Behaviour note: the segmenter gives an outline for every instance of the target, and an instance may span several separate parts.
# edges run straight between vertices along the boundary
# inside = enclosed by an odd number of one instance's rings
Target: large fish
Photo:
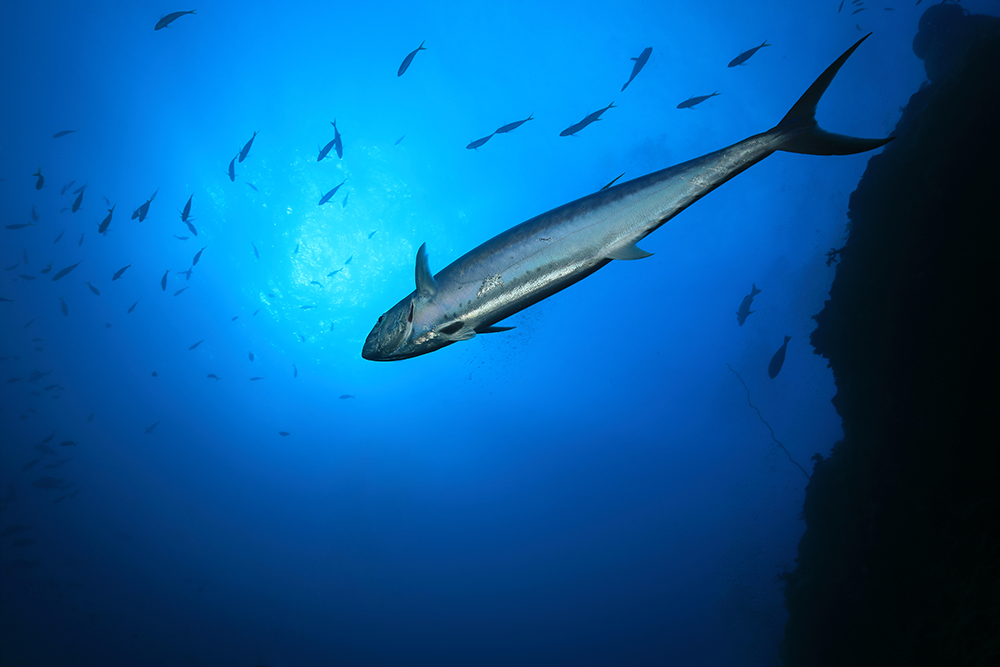
[[[742,326],[745,322],[748,316],[754,312],[750,310],[754,297],[761,292],[753,283],[751,293],[744,297],[736,313],[739,326]]]
[[[827,133],[815,121],[815,107],[837,72],[865,38],[861,39],[824,71],[776,127],[728,147],[678,165],[600,191],[560,207],[511,228],[457,259],[434,277],[429,269],[425,244],[418,249],[415,270],[416,289],[381,316],[363,345],[362,358],[378,361],[400,360],[422,355],[482,333],[507,330],[493,325],[583,279],[614,260],[632,260],[650,256],[636,244],[696,201],[776,151],[821,155],[845,155],[874,150],[891,139],[864,139]]]
[[[107,230],[111,222],[114,208],[116,208],[113,205],[109,210],[107,217],[99,224],[99,228],[98,230],[99,234],[104,234]]]
[[[335,119],[332,123],[335,132],[334,143],[334,147],[338,156],[338,158],[342,158],[343,154],[342,137],[337,128]]]
[[[251,138],[244,146],[241,150],[238,157],[238,161],[241,163],[244,161],[248,154],[257,133],[256,130]]]
[[[330,200],[341,186],[346,182],[346,178],[345,181],[343,181],[328,192],[319,200],[319,205],[322,205]]]
[[[781,369],[785,360],[787,345],[790,340],[790,336],[785,335],[783,343],[773,356],[769,363],[768,370],[768,374],[771,379],[773,379],[777,376]]]

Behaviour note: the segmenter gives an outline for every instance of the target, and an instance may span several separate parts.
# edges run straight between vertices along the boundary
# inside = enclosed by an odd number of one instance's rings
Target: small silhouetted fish
[[[635,62],[630,77],[622,87],[621,89],[623,92],[626,88],[643,68],[652,52],[652,47],[646,47],[638,57],[630,58]]]
[[[761,292],[753,283],[751,293],[744,297],[736,313],[739,326],[743,325],[748,315],[754,313],[750,309],[754,297]]]
[[[149,207],[152,201],[155,197],[158,192],[158,188],[151,197],[147,201],[134,211],[132,215],[132,219],[138,218],[139,222],[143,222],[146,217],[148,213]]]
[[[102,197],[108,207],[110,207],[113,205],[109,202],[111,201],[105,196]]]
[[[507,133],[519,127],[523,124],[528,121],[533,120],[533,112],[527,118],[507,124],[497,129],[493,134]]]
[[[245,182],[250,188],[256,192],[259,192],[257,188],[251,183],[249,182]]]
[[[852,12],[852,15],[856,14],[862,11],[864,11],[867,9],[864,7],[862,7],[857,9]]]
[[[1,532],[0,531],[0,536],[5,537],[30,529],[32,525],[20,524],[14,524],[7,527]]]
[[[350,192],[346,192],[344,198],[342,202],[342,208],[346,208],[347,203]]]
[[[374,230],[376,231],[372,231],[368,236],[368,239],[370,239],[376,234],[378,230]]]
[[[161,421],[157,421],[149,426],[147,426],[145,430],[145,434],[151,434],[153,430],[160,422]]]
[[[36,184],[35,186],[36,190],[40,190],[44,185],[44,178],[41,173],[40,167],[37,172],[32,175],[37,177]]]
[[[90,283],[88,282],[90,281],[85,281],[85,283],[89,288],[92,293],[98,296],[100,296],[100,291]]]
[[[174,238],[184,241],[189,239],[191,237],[183,236],[184,237],[180,236],[174,235]]]
[[[319,200],[319,206],[323,204],[330,200],[330,199],[337,191],[346,181],[347,180],[343,181],[328,192]]]
[[[416,49],[409,53],[404,59],[398,69],[397,75],[398,77],[403,75],[410,65],[414,57],[419,50],[426,50],[423,44],[426,43],[422,41],[420,46]]]
[[[731,68],[743,64],[761,48],[769,46],[772,46],[765,41],[761,45],[750,49],[741,53],[731,61],[727,66]]]
[[[286,431],[280,431],[277,433],[281,436],[286,436],[290,435],[290,433]]]
[[[123,267],[116,272],[115,273],[112,278],[112,282],[120,278],[128,268],[130,268],[131,264],[130,264]]]
[[[231,321],[236,321],[239,317],[239,315],[238,315],[231,318]]]
[[[75,183],[75,180],[71,180],[68,184],[64,185],[62,189],[60,191],[60,195],[64,195]]]
[[[329,152],[333,147],[335,143],[335,140],[331,140],[320,150],[318,155],[317,162],[322,161],[323,158],[326,157]]]
[[[196,10],[190,10],[188,11],[180,11],[171,13],[159,19],[154,28],[154,31],[157,31],[168,26],[168,25],[182,16],[188,14],[195,14]]]
[[[109,210],[107,217],[100,223],[98,231],[99,234],[104,234],[107,230],[111,222],[114,208],[113,205]]]
[[[42,477],[31,484],[36,488],[43,489],[56,489],[63,485],[64,480],[51,477]]]
[[[164,291],[166,290],[167,280],[169,270],[170,269],[166,270],[160,282],[161,286],[161,290]]]
[[[466,147],[468,149],[476,149],[480,147],[486,143],[492,137],[494,133],[487,136],[473,141],[469,143]]]
[[[248,379],[251,381],[256,381],[264,379],[263,377],[262,377],[255,376]]]
[[[258,250],[255,245],[255,244],[252,243],[253,250],[254,252],[255,258],[259,260],[260,256]]]
[[[81,236],[78,242],[78,247],[82,245],[85,237],[85,233],[81,233]]]
[[[357,397],[354,395],[345,394],[339,396],[339,399],[353,399]]]
[[[338,158],[342,158],[343,152],[342,140],[341,135],[338,130],[336,124],[336,120],[332,122],[335,133],[334,142],[334,147],[338,156]]]
[[[581,121],[570,126],[561,132],[559,136],[571,136],[583,129],[593,122],[600,120],[600,116],[605,112],[611,108],[614,108],[614,102],[605,107],[589,114]]]
[[[32,468],[38,463],[44,459],[44,456],[43,456],[28,462],[22,468],[22,472],[26,472]]]
[[[68,440],[60,443],[60,446],[66,447],[69,446],[75,446],[77,442],[69,440]]]
[[[305,336],[301,334],[297,334],[299,337],[301,342],[306,342],[306,340]]]
[[[350,264],[353,258],[353,255],[351,255],[345,262],[344,264],[346,265]]]
[[[338,273],[342,271],[342,269],[337,269],[328,273],[326,277],[331,277]]]
[[[67,304],[62,297],[59,297],[59,301],[61,302],[61,309],[62,313],[64,316],[68,316],[68,306]]]
[[[235,182],[235,163],[238,157],[238,155],[231,160],[228,170],[228,175],[231,181],[231,182]]]
[[[256,130],[250,140],[248,140],[240,152],[238,156],[238,161],[242,163],[247,156],[257,133]]]
[[[191,204],[192,204],[193,194],[189,196],[189,200],[186,203],[181,213],[181,219],[186,222],[190,214]]]
[[[40,216],[37,212],[36,207],[32,204],[31,215],[32,221],[36,222],[40,220]]]
[[[301,244],[297,243],[293,251],[293,254],[298,254],[300,246],[300,245]]]
[[[36,277],[32,275],[28,274],[17,274],[19,277],[25,280],[30,280],[28,281],[36,280]]]
[[[21,263],[19,262],[5,268],[5,271],[11,271],[16,269]]]
[[[34,226],[34,223],[16,223],[12,224],[6,225],[6,229],[17,230],[25,228],[29,226]]]
[[[680,109],[691,108],[701,103],[714,96],[720,95],[717,91],[709,95],[699,96],[692,97],[678,104],[676,108]]]
[[[64,131],[59,131],[53,134],[53,138],[59,138],[75,132],[78,130],[62,130]]]
[[[773,379],[777,376],[781,369],[785,359],[787,344],[791,337],[786,335],[782,345],[775,353],[770,361],[768,368],[768,376]]]
[[[394,145],[399,145],[400,142],[404,139],[406,135],[404,135],[397,139]]]
[[[64,230],[60,232],[54,240],[53,243],[58,243],[59,241],[62,237],[66,230],[64,228]]]
[[[87,185],[85,184],[79,191],[79,193],[72,205],[71,210],[74,213],[80,209]]]
[[[179,295],[184,291],[190,287],[186,286],[176,291],[173,295],[175,297]]]
[[[221,379],[214,373],[210,373],[205,377],[209,378],[217,380],[217,381]]]
[[[197,348],[203,341],[204,343],[204,339],[203,339],[193,344],[189,347],[189,350],[193,350]]]
[[[127,314],[131,314],[137,305],[138,301],[137,301],[134,303],[128,308],[127,313]]]
[[[41,269],[40,272],[42,274],[47,274],[51,272],[51,267],[52,263],[50,262],[47,266]]]
[[[256,316],[259,312],[260,309],[259,308],[253,312],[252,315],[252,316]]]
[[[198,262],[203,252],[207,247],[206,245],[206,247],[202,247],[195,255],[192,263],[192,267],[196,265]]]
[[[298,372],[297,367],[294,363],[293,365],[293,378],[297,378]]]
[[[303,305],[299,307],[302,309],[311,309],[317,307],[314,305]]]
[[[251,350],[248,354],[249,361],[253,362],[255,359],[255,357]]]
[[[23,328],[28,329],[33,323],[37,318],[33,318],[26,322]],[[19,357],[14,357],[15,359]]]
[[[313,280],[308,284],[312,285],[316,285],[320,287],[322,290],[323,286],[319,281]]]

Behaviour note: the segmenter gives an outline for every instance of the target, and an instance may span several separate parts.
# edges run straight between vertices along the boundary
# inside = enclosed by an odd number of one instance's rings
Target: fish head
[[[362,352],[362,357],[367,360],[378,361],[392,361],[408,358],[431,351],[431,349],[417,351],[413,343],[413,322],[414,314],[417,309],[417,293],[413,292],[380,317],[365,341]]]

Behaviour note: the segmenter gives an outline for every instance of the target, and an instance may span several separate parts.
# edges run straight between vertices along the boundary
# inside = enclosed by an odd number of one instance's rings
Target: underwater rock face
[[[839,390],[834,400],[846,433],[828,460],[818,456],[802,512],[808,528],[800,542],[797,568],[784,574],[789,618],[782,647],[783,666],[1000,665],[1000,495],[996,478],[1000,462],[996,423],[998,364],[996,314],[999,290],[1000,210],[997,193],[1000,182],[1000,20],[968,15],[956,5],[937,5],[913,43],[933,80],[912,97],[897,128],[897,139],[872,159],[850,202],[850,231],[827,302],[811,339],[818,353],[828,358]]]

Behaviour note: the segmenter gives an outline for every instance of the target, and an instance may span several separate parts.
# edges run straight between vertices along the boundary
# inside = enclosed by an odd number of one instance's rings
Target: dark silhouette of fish
[[[343,152],[342,137],[337,128],[336,120],[332,122],[332,124],[335,132],[335,136],[333,141],[335,150],[338,156],[338,158],[342,158]]]
[[[80,234],[82,235],[81,236],[78,242],[78,247],[81,246],[82,246],[85,236],[85,232]]]
[[[34,226],[34,222],[30,223],[18,223],[6,225],[6,229],[13,230],[17,230],[25,228],[29,226]]]
[[[55,432],[54,430],[53,433],[48,436],[41,441],[41,445],[49,442],[54,438]],[[54,384],[53,387],[55,386]]]
[[[327,274],[327,276],[325,276],[329,278],[333,276],[343,270],[341,269],[336,269]]]
[[[519,127],[523,124],[533,119],[533,112],[527,118],[504,125],[496,130],[493,134],[507,133]]]
[[[256,186],[249,182],[245,182],[253,191],[258,192],[259,192]]]
[[[739,326],[742,326],[745,322],[747,317],[755,311],[751,311],[750,309],[754,297],[761,292],[753,283],[751,293],[744,297],[736,313]]]
[[[71,446],[76,446],[77,442],[70,440],[66,440],[68,441],[64,441],[60,442],[60,446],[66,447]]]
[[[60,195],[64,195],[75,183],[75,180],[71,180],[68,184],[64,185],[62,189],[60,191]]]
[[[211,379],[220,380],[220,379],[217,375],[213,373],[209,373],[206,377]]]
[[[85,283],[89,288],[92,293],[98,296],[100,296],[100,291],[95,287],[88,281],[85,281]]]
[[[290,433],[286,431],[280,431],[277,433],[281,436],[286,436],[290,435]]]
[[[77,131],[78,130],[62,130],[64,131],[60,131],[53,134],[53,138],[59,138],[68,135]]]
[[[158,187],[153,195],[143,204],[133,212],[132,219],[138,218],[139,222],[143,222],[147,215],[151,203],[155,198],[158,192]]]
[[[864,7],[862,7],[857,9],[852,12],[852,15],[856,14],[862,11],[864,11],[867,9]]]
[[[319,281],[313,280],[308,284],[312,285],[316,285],[320,287],[322,289],[324,286]]]
[[[189,347],[189,351],[192,350],[196,349],[203,341],[204,343],[204,339],[202,339],[195,343],[190,346]]]
[[[319,205],[323,205],[325,203],[330,200],[337,191],[346,181],[347,180],[343,181],[328,192],[319,200]]]
[[[253,362],[255,360],[255,356],[254,355],[251,350],[251,352],[248,352],[248,355],[249,361]]]
[[[347,203],[350,192],[346,192],[344,198],[342,202],[342,208],[346,208]]]
[[[600,116],[609,109],[615,106],[613,102],[606,107],[605,107],[589,114],[581,121],[570,126],[561,132],[559,136],[571,136],[583,129],[593,122],[600,120]]]
[[[484,144],[496,133],[492,133],[487,136],[473,141],[469,143],[466,147],[468,149],[476,149]]]
[[[787,344],[791,337],[786,335],[783,343],[773,356],[768,365],[768,374],[771,379],[773,379],[777,376],[781,369],[785,360]]]
[[[333,147],[335,143],[335,139],[329,142],[320,150],[318,155],[317,162],[322,161]]]
[[[691,108],[705,101],[710,98],[721,94],[716,91],[709,95],[699,96],[692,97],[678,104],[676,108],[680,109]]]
[[[252,243],[253,250],[254,252],[255,258],[259,260],[260,256],[258,250],[253,242]]]
[[[730,68],[743,64],[760,49],[764,47],[772,46],[765,41],[762,44],[741,53],[732,60],[727,66]]]
[[[121,277],[128,268],[132,265],[130,264],[123,267],[116,272],[115,273],[112,278],[112,281],[115,281]]]
[[[652,52],[652,47],[646,47],[638,57],[630,58],[635,62],[630,77],[622,87],[620,91],[624,91],[627,87],[643,68]]]
[[[30,461],[22,467],[22,472],[26,472],[32,468],[38,463],[42,461],[46,457],[42,456]]]
[[[128,308],[127,313],[127,314],[131,314],[137,305],[138,301],[136,301]]]
[[[19,277],[25,280],[32,281],[32,280],[36,280],[36,277],[28,274],[18,274]]]
[[[74,270],[83,260],[80,261],[61,270],[56,274],[52,277],[52,281],[57,281],[64,277]]]
[[[51,269],[52,262],[50,262],[47,266],[40,270],[40,273],[45,274],[46,274],[50,273]]]
[[[424,46],[424,42],[422,41],[420,46],[416,49],[409,53],[404,59],[398,69],[397,76],[399,77],[403,75],[410,65],[415,55],[421,50],[426,50]]]
[[[196,265],[200,259],[201,256],[203,252],[207,247],[206,245],[206,247],[202,247],[195,255],[192,263],[192,267]]]
[[[176,235],[173,235],[176,239],[184,241],[189,240],[190,237],[184,237]]]
[[[297,366],[294,363],[293,365],[293,378],[297,378],[298,374]]]
[[[170,269],[166,270],[160,282],[161,286],[161,290],[164,291],[166,290],[167,280],[169,270]]]
[[[67,304],[62,297],[58,297],[58,298],[61,303],[61,309],[62,313],[64,316],[68,316],[68,306]]]
[[[353,259],[353,255],[352,255],[344,262],[345,266],[351,263],[352,259]]]
[[[228,170],[228,175],[231,181],[231,182],[235,182],[235,163],[238,157],[238,155],[231,160]]]
[[[397,139],[394,145],[399,145],[400,142],[404,139],[406,135],[402,135],[399,139]]]
[[[37,212],[36,208],[33,204],[32,206],[31,215],[32,221],[37,222],[40,220],[40,216]]]
[[[257,133],[256,130],[251,138],[244,146],[241,150],[238,156],[238,160],[241,164],[244,161],[248,154]]]
[[[309,309],[312,309],[316,307],[315,305],[303,305],[299,307],[305,310]]]
[[[181,220],[185,222],[187,221],[189,216],[193,197],[193,193],[189,198],[183,209],[181,213]]]
[[[113,214],[114,206],[109,209],[108,215],[99,225],[98,233],[103,235],[107,230],[111,222]]]
[[[154,28],[154,31],[157,31],[168,26],[170,24],[182,16],[189,14],[195,14],[196,10],[190,10],[188,11],[180,11],[171,13],[159,19]]]
[[[355,399],[356,397],[355,395],[343,394],[345,395],[341,395],[337,398],[342,399]]]
[[[185,223],[191,232],[194,236],[198,236],[198,233],[196,229],[193,225],[190,220],[186,220]]]
[[[79,193],[72,205],[71,210],[74,213],[78,211],[81,207],[83,198],[87,185],[85,184],[79,191]]]
[[[250,381],[258,381],[264,379],[264,377],[256,376],[249,378]]]
[[[179,295],[187,289],[190,287],[186,286],[176,291],[173,295],[175,297]]]
[[[32,175],[37,177],[35,188],[36,190],[40,190],[44,185],[44,178],[41,173],[40,167],[37,172]]]
[[[152,433],[154,428],[161,422],[159,421],[156,422],[146,427],[145,432],[145,434],[150,434]]]
[[[376,231],[372,231],[368,236],[369,241],[377,232],[379,230],[374,230]]]

